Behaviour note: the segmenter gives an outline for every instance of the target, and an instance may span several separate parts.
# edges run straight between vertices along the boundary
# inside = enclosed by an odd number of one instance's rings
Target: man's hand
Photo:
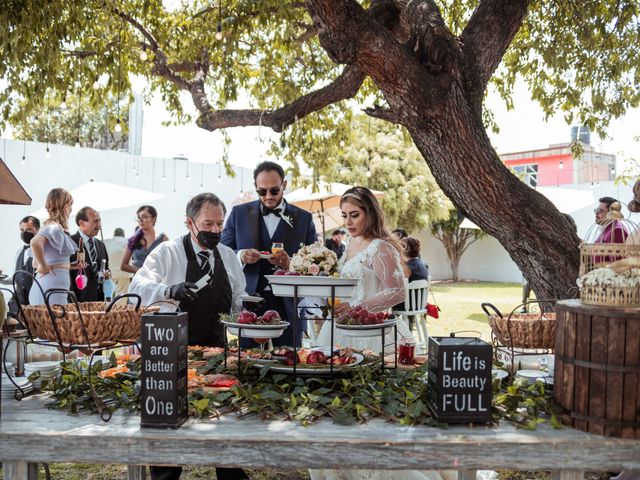
[[[242,258],[242,262],[245,264],[253,264],[260,260],[260,254],[258,250],[254,249],[244,249],[241,256]]]
[[[285,270],[288,270],[290,261],[290,257],[285,250],[278,250],[274,253],[269,261],[273,264]]]
[[[198,296],[197,293],[192,290],[197,288],[196,284],[191,282],[184,282],[171,286],[169,289],[169,298],[173,299],[177,301],[192,300],[196,300]]]

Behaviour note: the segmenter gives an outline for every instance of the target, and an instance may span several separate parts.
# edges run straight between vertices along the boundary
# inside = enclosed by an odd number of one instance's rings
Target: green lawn
[[[479,336],[483,339],[490,342],[490,329],[487,318],[480,305],[484,302],[492,303],[505,315],[521,303],[521,297],[522,287],[520,283],[474,282],[442,282],[432,284],[432,289],[436,304],[441,308],[440,316],[437,320],[428,316],[428,333],[432,336],[445,336],[452,332],[468,331],[460,335]],[[429,302],[433,304],[434,298],[430,296]]]

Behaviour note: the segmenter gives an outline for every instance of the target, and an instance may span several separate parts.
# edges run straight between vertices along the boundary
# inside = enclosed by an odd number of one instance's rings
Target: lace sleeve
[[[372,268],[380,284],[378,293],[361,303],[362,307],[370,311],[381,311],[392,307],[404,301],[406,293],[406,288],[400,254],[393,246],[386,242],[382,242],[372,258]]]

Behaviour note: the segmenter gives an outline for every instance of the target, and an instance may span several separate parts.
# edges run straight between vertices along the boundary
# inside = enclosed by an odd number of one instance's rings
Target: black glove
[[[197,284],[190,282],[183,282],[169,287],[169,298],[179,301],[191,300],[192,301],[196,300],[198,296],[196,292],[191,289],[197,289]]]
[[[255,312],[259,310],[264,306],[265,302],[264,298],[263,298],[259,301],[243,301],[242,305],[244,309],[251,312]],[[258,293],[251,293],[250,296],[255,297],[260,297],[262,296]]]

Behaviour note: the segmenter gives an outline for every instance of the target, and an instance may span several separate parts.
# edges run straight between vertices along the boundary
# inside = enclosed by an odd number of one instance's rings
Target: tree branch
[[[506,51],[519,29],[526,15],[531,0],[481,0],[479,4],[461,35],[464,68],[467,73],[465,84],[468,97],[476,113],[481,113],[483,97],[488,81],[500,63]]]
[[[333,103],[355,96],[365,78],[364,72],[354,66],[347,66],[342,74],[331,83],[315,91],[303,96],[291,103],[276,110],[261,110],[257,109],[237,110],[223,110],[215,111],[198,97],[200,106],[196,104],[201,114],[197,121],[199,127],[211,131],[221,128],[244,126],[264,126],[272,128],[275,132],[280,132],[296,121]]]
[[[382,107],[379,105],[375,105],[370,108],[365,108],[363,111],[368,115],[372,117],[377,118],[397,124],[401,123],[400,118],[390,109]]]
[[[371,17],[372,13],[366,11],[354,0],[308,0],[307,7],[318,30],[320,43],[334,62],[356,65],[371,78],[383,92],[391,110],[395,112],[402,123],[409,123],[414,117],[429,120],[437,115],[444,105],[452,80],[451,76],[443,72],[432,72],[416,58],[408,48],[394,39],[394,35],[387,28]],[[388,14],[395,6],[395,2],[384,1],[385,8],[378,10]],[[390,15],[386,21],[391,21],[394,15]]]

